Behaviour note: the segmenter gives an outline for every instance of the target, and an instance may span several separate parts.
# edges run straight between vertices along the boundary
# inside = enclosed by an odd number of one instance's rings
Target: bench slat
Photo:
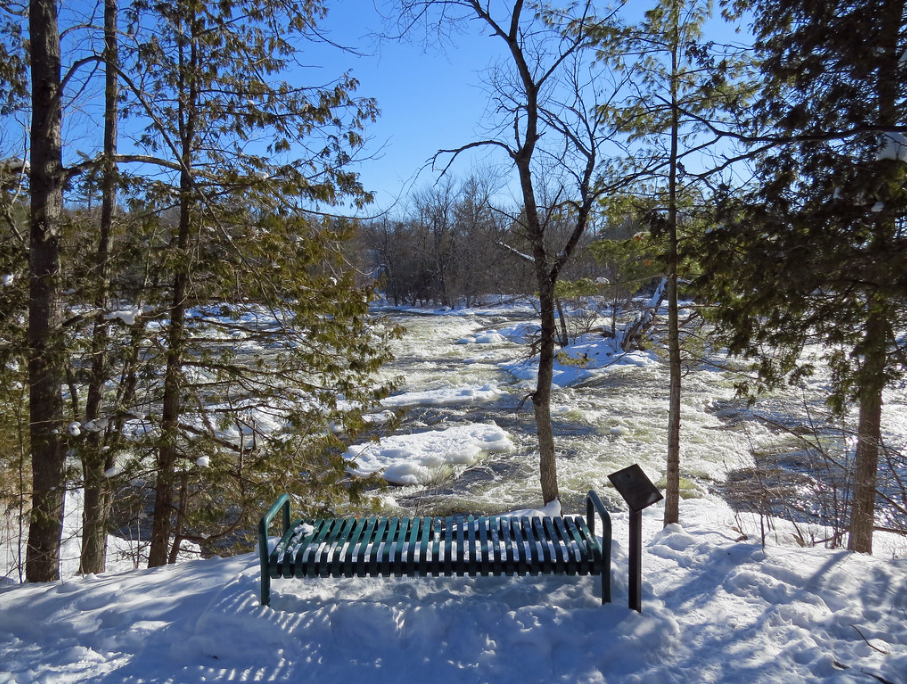
[[[466,522],[467,528],[466,530],[468,554],[464,561],[467,567],[467,574],[470,576],[477,576],[480,564],[480,560],[477,556],[476,549],[476,541],[477,531],[475,519],[473,515],[468,515]]]
[[[401,518],[396,542],[393,546],[389,557],[391,565],[390,569],[396,577],[403,577],[404,556],[407,544],[407,533],[412,522],[410,518]]]
[[[586,521],[579,517],[575,519],[576,525],[583,539],[583,551],[585,558],[586,574],[594,574],[600,571],[600,548],[596,539],[587,526]],[[595,551],[598,546],[599,552],[596,557]],[[598,563],[595,562],[598,557]]]
[[[381,576],[390,577],[392,573],[392,569],[390,565],[390,559],[393,553],[398,528],[400,522],[399,518],[394,517],[390,519],[385,535],[383,546],[380,552],[378,571]]]
[[[568,575],[577,575],[577,551],[574,547],[573,542],[566,527],[562,517],[557,517],[553,519],[555,528],[560,539],[562,540],[564,549],[564,558],[566,565],[566,571]]]
[[[313,521],[314,530],[310,534],[305,536],[298,548],[292,565],[293,576],[300,578],[306,575],[308,571],[308,564],[306,560],[316,548],[332,526],[334,519],[324,519]]]
[[[281,576],[283,557],[292,539],[296,533],[296,529],[303,521],[298,521],[290,526],[278,542],[274,549],[269,555],[268,564],[271,577],[276,579]]]
[[[416,562],[416,553],[420,546],[423,533],[423,518],[412,518],[409,534],[408,546],[403,564],[403,573],[408,576],[417,572],[418,568]]]
[[[552,518],[545,516],[542,521],[544,528],[546,532],[546,536],[553,550],[553,554],[551,560],[553,564],[552,571],[556,574],[560,574],[565,572],[563,569],[565,565],[564,550],[562,542],[556,531]]]
[[[584,575],[588,574],[589,570],[586,558],[588,553],[586,543],[581,532],[577,526],[577,518],[565,518],[564,523],[576,545],[577,551],[579,555],[578,560],[578,565],[577,570],[579,574]]]
[[[444,576],[452,576],[453,572],[453,560],[454,556],[453,551],[453,518],[449,516],[445,519],[445,526],[444,533],[445,537],[444,550],[443,549],[444,557],[443,566],[444,572]]]
[[[346,549],[343,559],[342,567],[336,570],[341,576],[351,577],[355,575],[355,568],[353,558],[356,552],[357,546],[364,532],[367,523],[367,519],[358,518],[350,534],[349,542]]]
[[[353,523],[353,519],[342,519],[341,524],[335,524],[333,528],[322,545],[321,551],[313,561],[316,564],[314,569],[316,574],[321,577],[328,577],[330,569],[328,565],[332,550],[335,551],[335,546],[342,546]]]
[[[496,516],[489,519],[489,528],[492,558],[492,564],[491,568],[494,576],[499,576],[503,573],[504,561],[502,558],[502,544],[501,535],[500,518]]]
[[[540,562],[539,569],[542,574],[550,574],[552,570],[552,555],[550,546],[548,542],[548,536],[544,527],[543,519],[534,516],[531,520],[531,525],[535,541],[536,549],[540,556],[539,561]]]
[[[355,572],[355,576],[361,577],[365,577],[368,569],[367,558],[367,554],[369,546],[372,542],[374,530],[379,521],[375,518],[369,518],[362,535],[360,544],[357,548],[356,561],[354,564]]]
[[[489,549],[488,538],[488,519],[482,516],[477,519],[477,524],[479,540],[479,552],[481,555],[480,571],[483,576],[489,575],[492,565]]]
[[[522,555],[516,551],[516,547],[517,543],[514,534],[513,523],[513,519],[506,517],[501,517],[501,536],[506,553],[505,572],[506,575],[525,574],[525,568],[520,572],[520,566]]]
[[[427,562],[429,570],[433,576],[438,577],[442,570],[440,561],[441,553],[442,520],[438,518],[433,518],[431,528],[432,539],[431,550],[431,557]]]
[[[431,519],[427,517],[421,518],[421,525],[417,535],[418,543],[419,559],[415,568],[420,576],[426,576],[428,573],[427,565],[428,551],[428,547],[431,535]]]
[[[520,526],[519,528],[523,538],[523,550],[526,555],[526,559],[528,566],[528,573],[535,576],[539,573],[540,563],[538,553],[538,546],[535,539],[531,523],[529,518],[524,516],[520,520]]]
[[[386,518],[380,518],[371,538],[371,543],[367,550],[367,557],[366,561],[368,570],[368,576],[373,577],[378,577],[379,561],[379,553],[381,549],[381,543],[383,540],[390,521]]]
[[[455,529],[456,541],[454,547],[454,571],[457,576],[465,576],[468,572],[468,565],[466,541],[468,522],[461,517],[455,518]]]

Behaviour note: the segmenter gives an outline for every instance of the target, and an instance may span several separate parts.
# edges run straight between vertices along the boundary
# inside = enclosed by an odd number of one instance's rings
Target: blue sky
[[[374,36],[384,28],[384,21],[370,0],[345,0],[330,5],[329,16],[322,25],[332,40],[356,48],[365,54],[360,57],[334,49],[312,49],[308,53],[319,62],[325,78],[349,69],[360,82],[359,95],[376,98],[381,112],[380,119],[369,127],[366,155],[376,157],[363,162],[359,170],[365,187],[376,192],[376,203],[370,211],[389,208],[398,196],[405,196],[413,187],[422,188],[437,179],[438,175],[424,166],[437,150],[464,144],[480,133],[488,99],[482,83],[482,73],[503,56],[503,44],[475,31],[453,37],[454,44],[442,48],[437,45],[424,46],[421,42],[380,41]],[[454,173],[459,177],[467,176],[473,164],[481,164],[482,154],[458,162]]]
[[[380,119],[369,127],[366,159],[359,168],[364,187],[376,193],[376,202],[367,210],[371,215],[384,210],[398,211],[395,200],[404,201],[413,189],[424,188],[438,179],[439,173],[425,166],[437,150],[456,147],[487,136],[483,134],[491,120],[487,111],[489,96],[484,82],[490,67],[508,59],[504,42],[490,36],[482,23],[474,22],[444,45],[434,44],[425,45],[417,35],[412,42],[380,40],[376,36],[389,27],[372,0],[344,0],[328,4],[329,14],[322,26],[329,38],[340,44],[356,48],[363,56],[321,46],[308,47],[303,57],[321,68],[303,75],[310,79],[314,73],[326,78],[350,69],[360,82],[359,95],[375,98],[381,111]],[[457,178],[463,179],[474,169],[493,165],[505,195],[512,196],[516,187],[512,167],[500,151],[490,152],[486,150],[460,157],[450,171]],[[707,26],[705,39],[740,42],[720,18],[714,17]],[[629,8],[634,14],[655,3],[634,1]],[[392,3],[385,3],[381,10],[392,14]]]

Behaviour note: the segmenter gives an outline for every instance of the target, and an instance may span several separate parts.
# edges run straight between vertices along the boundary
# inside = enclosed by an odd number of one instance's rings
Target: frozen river
[[[366,471],[385,467],[389,480],[399,485],[389,490],[388,505],[411,513],[461,511],[489,513],[541,506],[535,433],[531,402],[524,400],[534,387],[534,361],[526,360],[526,330],[537,323],[531,310],[488,309],[469,312],[393,313],[408,331],[396,348],[397,362],[386,372],[401,376],[405,383],[386,406],[406,412],[397,437],[366,448],[360,458]],[[595,488],[616,508],[622,507],[606,475],[638,462],[655,483],[664,481],[668,400],[668,366],[652,351],[616,359],[608,356],[606,341],[587,337],[583,365],[561,365],[552,406],[561,498],[566,510],[578,510],[585,492]],[[808,467],[809,441],[814,438],[845,459],[849,440],[826,425],[809,428],[824,411],[821,377],[804,390],[771,395],[752,408],[735,396],[734,384],[740,375],[724,368],[728,362],[720,358],[721,364],[692,363],[683,378],[681,442],[682,495],[693,497],[723,497],[729,476],[736,482],[746,479],[757,459],[793,469]],[[907,404],[903,390],[888,397],[885,420],[887,441],[903,453],[907,422]]]

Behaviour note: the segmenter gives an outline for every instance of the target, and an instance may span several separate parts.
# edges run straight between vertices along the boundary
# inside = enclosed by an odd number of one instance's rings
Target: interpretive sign
[[[663,499],[662,495],[637,464],[635,464],[609,475],[609,479],[627,503],[630,509],[629,530],[629,607],[641,613],[642,555],[641,545],[642,529],[642,510]]]

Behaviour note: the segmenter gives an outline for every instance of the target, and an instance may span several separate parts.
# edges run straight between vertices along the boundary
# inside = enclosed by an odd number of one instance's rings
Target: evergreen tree
[[[145,205],[157,214],[172,205],[177,218],[159,264],[164,288],[157,303],[165,320],[156,458],[155,510],[149,564],[157,566],[172,558],[170,538],[185,536],[190,519],[184,507],[192,479],[185,474],[196,463],[215,464],[231,474],[234,509],[240,510],[265,488],[300,489],[292,481],[342,480],[342,459],[316,460],[339,443],[329,428],[334,421],[353,431],[361,424],[361,411],[387,389],[373,386],[371,378],[388,353],[367,316],[369,293],[356,287],[351,274],[343,269],[337,244],[350,237],[350,226],[318,218],[310,210],[350,198],[360,204],[370,199],[347,166],[362,142],[361,128],[378,113],[372,100],[353,98],[356,82],[347,75],[324,87],[295,86],[281,79],[304,38],[311,38],[325,7],[315,0],[291,5],[273,0],[245,0],[230,3],[180,0],[172,4],[136,1],[129,10],[132,33],[136,36],[138,73],[131,83],[132,113],[147,117],[148,127],[140,142],[150,153],[142,160],[162,170],[148,187]],[[265,436],[248,418],[258,408],[286,422],[295,440],[269,440],[269,448],[280,452],[264,457],[259,439]],[[274,354],[248,362],[216,337],[231,332],[256,340],[272,339]],[[205,501],[213,506],[222,490],[205,475]],[[218,300],[236,323],[223,325],[209,306]],[[241,435],[227,448],[219,434],[230,423]],[[253,468],[246,451],[257,446]],[[229,452],[218,462],[218,444]],[[310,151],[309,156],[293,158],[296,151]],[[265,317],[270,323],[248,322]]]
[[[632,74],[629,95],[624,101],[608,107],[607,113],[616,119],[621,130],[627,134],[630,152],[627,173],[639,179],[636,191],[649,206],[646,221],[655,240],[662,245],[661,262],[665,273],[668,316],[667,350],[670,373],[665,512],[664,525],[679,521],[680,441],[682,361],[678,294],[679,280],[684,264],[683,247],[695,222],[696,179],[706,177],[711,159],[704,158],[706,153],[717,154],[713,149],[722,136],[720,120],[738,107],[748,88],[740,79],[741,63],[725,48],[703,40],[702,29],[713,13],[711,0],[661,0],[648,10],[638,25],[592,32],[601,42],[601,59]],[[684,162],[696,171],[687,175]]]
[[[356,225],[324,214],[340,202],[365,203],[370,199],[351,168],[366,123],[378,114],[374,101],[352,96],[357,84],[348,74],[311,87],[283,80],[305,41],[317,39],[316,24],[326,11],[322,2],[134,2],[124,8],[119,32],[114,0],[105,1],[106,49],[63,55],[72,65],[61,77],[61,48],[54,3],[32,2],[30,20],[5,13],[0,32],[8,62],[0,66],[0,106],[5,117],[20,105],[33,116],[30,164],[2,166],[4,230],[0,260],[12,284],[0,310],[0,354],[4,359],[3,402],[15,405],[15,370],[28,366],[32,434],[19,445],[32,453],[34,478],[27,578],[41,582],[56,577],[68,448],[81,456],[86,490],[84,572],[100,569],[113,487],[128,481],[152,482],[158,497],[153,532],[152,564],[171,561],[182,537],[205,542],[243,530],[275,490],[299,493],[310,510],[332,507],[359,494],[369,481],[346,479],[342,442],[366,425],[363,415],[394,383],[375,379],[396,329],[368,316],[371,290],[358,284],[342,255]],[[93,66],[107,62],[105,141],[90,159],[90,142],[81,139],[78,150],[61,136],[60,122],[69,87],[88,97]],[[102,212],[66,212],[62,201],[64,189],[102,188]],[[28,169],[29,230],[23,232],[7,181]],[[129,154],[116,153],[117,101],[132,130],[145,129]],[[69,36],[105,36],[91,22],[67,27]],[[63,298],[82,313],[63,321]],[[29,72],[22,57],[26,34],[30,43]],[[128,211],[117,217],[116,188]]]
[[[63,89],[57,6],[55,0],[30,0],[28,19],[31,112],[29,188],[30,192],[28,350],[28,377],[33,489],[25,574],[30,582],[57,580],[65,493],[64,470],[65,453],[62,392],[64,377],[64,357],[62,323],[60,244],[64,185],[66,177],[63,165],[62,129]]]
[[[786,378],[793,383],[813,370],[803,351],[807,343],[819,342],[833,373],[829,401],[842,414],[851,400],[860,405],[849,548],[871,553],[879,453],[883,389],[905,373],[902,331],[907,320],[907,222],[907,132],[905,2],[762,0],[754,4],[757,43],[766,85],[756,112],[763,139],[774,144],[758,158],[756,182],[739,197],[727,190],[720,201],[721,221],[705,240],[703,291],[719,305],[716,316],[731,351],[753,358],[761,386],[773,386]]]

